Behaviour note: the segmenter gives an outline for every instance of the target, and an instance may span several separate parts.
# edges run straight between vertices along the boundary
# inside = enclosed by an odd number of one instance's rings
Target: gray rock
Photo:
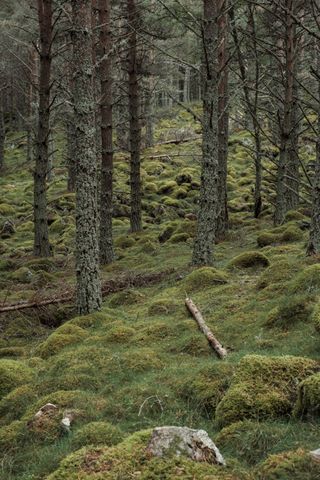
[[[319,463],[320,463],[320,448],[313,451],[310,451],[310,454],[313,459],[314,460]]]
[[[147,447],[147,453],[153,456],[161,457],[165,456],[174,455],[180,456],[183,455],[188,457],[197,462],[206,462],[212,464],[225,465],[225,460],[216,446],[204,430],[195,430],[185,427],[166,426],[164,427],[159,427],[154,429],[149,443]]]

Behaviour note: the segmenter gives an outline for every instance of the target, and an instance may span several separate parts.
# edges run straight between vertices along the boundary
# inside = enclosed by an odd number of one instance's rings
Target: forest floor
[[[157,122],[155,147],[144,151],[142,160],[144,229],[140,234],[128,234],[129,218],[128,154],[119,151],[115,157],[115,212],[114,229],[117,261],[102,269],[103,284],[117,286],[105,293],[102,312],[77,318],[72,303],[57,303],[42,307],[2,313],[0,317],[0,478],[7,480],[133,479],[268,480],[311,480],[320,478],[320,464],[310,458],[309,451],[319,448],[320,378],[320,307],[317,302],[320,292],[320,259],[306,257],[308,213],[306,206],[288,213],[285,225],[274,229],[272,225],[272,206],[267,203],[260,218],[254,219],[252,213],[252,192],[254,176],[250,134],[244,131],[233,132],[230,139],[228,182],[230,214],[230,231],[215,247],[215,267],[193,270],[190,265],[195,225],[194,215],[199,191],[201,141],[198,129],[185,111],[173,110]],[[25,146],[20,134],[7,136],[6,151],[7,172],[1,179],[0,221],[13,221],[15,233],[0,240],[0,306],[63,296],[73,289],[74,194],[66,193],[66,170],[64,166],[64,139],[57,134],[54,176],[49,185],[50,235],[54,253],[51,259],[32,258],[32,171],[25,159]],[[177,425],[206,430],[224,455],[228,467],[218,467],[181,458],[145,459],[144,450],[153,426]],[[228,357],[222,361],[217,358],[185,307],[185,296],[190,296],[201,310],[208,325],[228,351]],[[54,403],[58,408],[37,420],[33,416],[46,403]],[[61,428],[61,418],[67,410],[74,419],[68,433]],[[305,163],[311,160],[313,153],[302,149]],[[194,140],[173,144],[162,142],[183,138]]]

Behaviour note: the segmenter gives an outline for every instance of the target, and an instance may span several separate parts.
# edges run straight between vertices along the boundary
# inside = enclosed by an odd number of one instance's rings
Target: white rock
[[[316,461],[320,463],[320,448],[313,451],[310,451],[310,454],[312,458]]]
[[[185,427],[166,426],[164,427],[159,427],[154,429],[146,451],[153,456],[163,457],[172,453],[178,456],[184,455],[198,462],[205,462],[213,464],[225,465],[225,461],[219,450],[204,430],[195,430]]]
[[[35,419],[40,417],[45,414],[51,411],[53,411],[57,409],[58,407],[55,405],[51,403],[47,403],[42,407],[40,409],[34,416]]]

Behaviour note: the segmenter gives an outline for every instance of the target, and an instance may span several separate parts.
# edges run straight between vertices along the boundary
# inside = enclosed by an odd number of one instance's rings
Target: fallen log
[[[211,347],[215,352],[220,359],[224,359],[227,355],[227,351],[216,338],[206,324],[202,315],[200,311],[190,298],[186,298],[185,305],[196,321],[198,325],[200,330],[206,337],[208,342]]]
[[[156,145],[172,145],[170,144],[178,145],[178,144],[191,142],[202,138],[200,134],[196,136],[186,138],[178,139],[173,139],[165,141],[157,142]]]
[[[175,272],[174,268],[166,271],[152,273],[121,276],[112,280],[109,280],[103,283],[102,288],[102,295],[105,296],[133,287],[142,287],[158,283],[164,278]],[[3,304],[0,308],[0,314],[3,313],[25,309],[36,308],[54,304],[73,302],[75,297],[75,292],[73,288],[67,293],[48,298],[43,298],[33,299],[32,301],[22,302],[14,304]]]

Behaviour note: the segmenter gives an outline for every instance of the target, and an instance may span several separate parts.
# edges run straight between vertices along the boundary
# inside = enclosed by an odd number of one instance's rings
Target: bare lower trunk
[[[228,60],[227,55],[228,33],[227,0],[219,0],[218,5],[218,24],[219,46],[218,54],[219,68],[218,93],[219,97],[218,104],[219,113],[218,128],[218,136],[219,174],[219,211],[216,236],[218,238],[223,238],[228,230],[228,216],[227,193],[227,170],[228,148],[228,134],[229,130],[228,126],[229,122],[228,107]]]
[[[2,97],[0,93],[0,172],[3,171],[4,167],[4,152],[5,134],[5,130],[4,119],[3,108]]]
[[[101,181],[100,204],[100,262],[103,264],[111,263],[114,259],[114,255],[112,231],[112,217],[113,163],[113,149],[112,134],[113,130],[112,119],[112,63],[111,59],[112,43],[110,19],[110,0],[99,0],[99,23],[101,27],[100,36],[100,45],[102,58],[100,66],[101,98],[100,108],[101,120],[101,144],[102,148],[101,163]]]
[[[72,36],[73,46],[74,88],[73,92],[75,129],[75,157],[77,161],[76,168],[76,261],[77,287],[77,309],[80,314],[86,314],[100,309],[102,301],[99,268],[98,228],[97,187],[97,172],[95,142],[95,108],[93,86],[92,46],[91,11],[91,0],[72,0],[73,28]]]
[[[75,139],[76,131],[75,133],[76,128],[74,123],[74,119],[73,112],[68,112],[67,115],[66,127],[67,145],[67,165],[68,173],[67,188],[69,192],[75,192],[76,176],[76,169],[75,146]]]
[[[141,193],[140,160],[141,136],[140,111],[140,98],[138,78],[137,49],[137,37],[136,32],[138,25],[138,16],[135,0],[127,0],[129,41],[128,39],[128,62],[129,84],[129,98],[130,146],[130,168],[131,206],[130,223],[132,232],[142,231]]]
[[[48,231],[47,202],[47,187],[46,183],[48,171],[49,153],[50,115],[51,64],[52,60],[51,48],[52,46],[52,9],[51,0],[38,0],[38,15],[40,31],[40,64],[39,87],[39,101],[38,124],[36,146],[36,161],[34,173],[34,255],[42,257],[50,256],[51,252],[50,248]]]
[[[218,187],[219,183],[218,175],[219,169],[218,139],[218,69],[217,48],[218,44],[216,18],[215,3],[212,0],[204,0],[203,25],[203,50],[202,71],[203,93],[203,117],[202,162],[200,197],[200,207],[198,216],[197,231],[194,245],[192,263],[195,265],[208,265],[212,263],[212,257],[219,207]]]

